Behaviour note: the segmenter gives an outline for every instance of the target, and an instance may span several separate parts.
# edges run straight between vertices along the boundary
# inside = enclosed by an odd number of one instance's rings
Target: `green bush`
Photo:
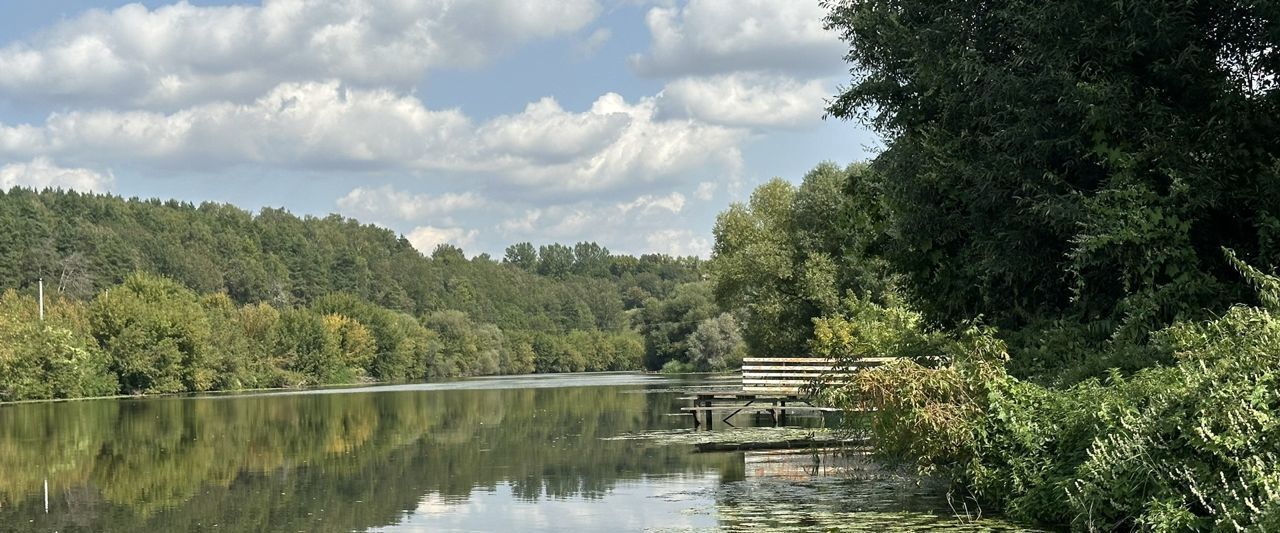
[[[682,362],[677,360],[669,360],[660,370],[660,372],[666,374],[678,374],[695,372],[695,368],[691,364]]]
[[[114,394],[117,388],[115,376],[107,370],[108,360],[89,334],[83,304],[54,297],[48,302],[45,320],[40,322],[34,295],[21,295],[11,290],[0,295],[0,401],[95,396]]]
[[[1280,417],[1280,316],[1273,310],[1236,306],[1220,319],[1198,324],[1181,323],[1151,335],[1156,349],[1173,353],[1177,363],[1140,370],[1130,376],[1114,370],[1106,380],[1089,379],[1067,388],[1050,388],[1014,378],[1004,371],[1005,348],[992,331],[976,328],[948,337],[923,331],[910,312],[862,306],[857,323],[843,316],[819,321],[815,346],[834,356],[908,355],[927,345],[938,351],[948,363],[934,369],[907,359],[861,373],[850,387],[834,387],[823,392],[828,400],[843,405],[875,408],[872,426],[878,452],[886,457],[916,462],[923,471],[947,474],[984,504],[1018,518],[1081,530],[1276,530],[1280,525]],[[1259,288],[1276,280],[1268,275]],[[1263,291],[1262,302],[1275,298]]]
[[[118,387],[114,376],[107,369],[108,362],[105,355],[90,338],[62,327],[35,322],[20,324],[5,322],[0,328],[0,401],[113,395]]]
[[[119,286],[99,294],[90,305],[89,321],[93,336],[109,357],[111,370],[119,377],[121,389],[127,393],[161,393],[210,390],[214,385],[215,372],[208,359],[210,336],[208,320],[195,293],[168,278],[138,272],[130,276]]]
[[[1078,469],[1069,492],[1078,527],[1096,528],[1117,522],[1154,530],[1212,529],[1274,531],[1280,529],[1280,406],[1280,316],[1262,309],[1235,307],[1222,318],[1205,324],[1181,324],[1159,333],[1156,339],[1171,346],[1179,359],[1177,366],[1145,370],[1111,385],[1097,409],[1100,429]]]
[[[312,384],[334,383],[349,375],[349,370],[344,364],[340,340],[325,324],[324,317],[305,309],[290,309],[282,312],[274,335],[275,341],[275,349],[283,358],[283,369],[295,372],[303,378],[302,382],[291,383],[292,386]]]

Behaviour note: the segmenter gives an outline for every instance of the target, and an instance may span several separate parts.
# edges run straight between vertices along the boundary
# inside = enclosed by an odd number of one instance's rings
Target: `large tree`
[[[881,208],[875,178],[862,163],[843,168],[824,162],[806,174],[798,187],[778,178],[756,188],[747,204],[736,203],[716,218],[713,257],[709,264],[716,302],[724,309],[743,309],[745,337],[751,356],[794,356],[808,353],[814,318],[839,310],[841,298],[850,293],[878,300],[889,290],[892,279],[881,251],[885,241]]]
[[[845,0],[826,2],[831,11],[826,23],[848,42],[852,81],[827,108],[834,117],[864,119],[884,136],[886,149],[873,161],[882,183],[893,265],[908,277],[914,300],[931,319],[952,323],[981,315],[1001,325],[1017,327],[1045,318],[1128,325],[1134,333],[1251,297],[1223,259],[1220,247],[1234,248],[1252,263],[1275,267],[1280,258],[1280,3],[1204,0],[1118,2],[1091,0],[1040,2],[1005,1]]]

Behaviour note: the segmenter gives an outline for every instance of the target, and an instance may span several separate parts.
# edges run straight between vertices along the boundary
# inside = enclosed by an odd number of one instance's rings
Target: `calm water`
[[[0,531],[432,531],[809,530],[834,527],[858,531],[975,531],[1008,528],[999,521],[961,522],[939,491],[881,474],[870,464],[838,469],[839,459],[789,454],[733,453],[695,454],[689,446],[607,438],[630,433],[687,427],[688,419],[668,415],[684,404],[670,388],[691,384],[687,379],[627,374],[476,379],[449,383],[262,394],[0,405]],[[739,416],[738,425],[751,424],[751,417]]]

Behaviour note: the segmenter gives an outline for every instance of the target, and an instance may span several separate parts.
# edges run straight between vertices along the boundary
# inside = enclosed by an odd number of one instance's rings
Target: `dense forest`
[[[877,453],[950,477],[967,500],[1021,519],[1078,530],[1280,530],[1280,276],[1280,68],[1280,4],[1273,2],[1037,2],[829,1],[826,24],[847,42],[852,79],[828,105],[830,116],[863,121],[885,138],[884,149],[867,164],[818,166],[797,185],[775,179],[720,215],[708,269],[718,304],[741,311],[750,351],[809,352],[847,362],[866,356],[900,356],[900,361],[859,375],[854,384],[820,391],[832,403],[873,409]]]
[[[734,316],[716,311],[699,258],[615,255],[595,243],[510,246],[501,260],[482,254],[468,259],[459,248],[442,244],[427,257],[391,231],[337,216],[300,218],[277,208],[252,213],[226,204],[191,204],[59,191],[16,189],[0,193],[0,314],[0,400],[259,388],[378,380],[387,382],[510,373],[653,369],[721,369],[742,355],[742,342]],[[38,321],[35,282],[42,277],[46,282],[47,320]]]

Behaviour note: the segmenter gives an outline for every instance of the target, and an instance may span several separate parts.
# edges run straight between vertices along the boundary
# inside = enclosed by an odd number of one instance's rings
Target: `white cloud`
[[[651,252],[668,254],[674,256],[693,256],[709,257],[711,249],[711,242],[704,236],[700,236],[689,230],[681,229],[666,229],[650,233],[646,238],[646,244]]]
[[[641,75],[663,77],[712,74],[757,70],[767,70],[807,76],[836,74],[843,70],[844,45],[833,32],[823,29],[822,19],[828,13],[815,1],[743,0],[690,0],[684,7],[668,6],[651,8],[645,19],[653,39],[651,51],[644,55],[636,55],[631,58],[632,67]]]
[[[686,120],[660,120],[654,97],[631,104],[613,92],[600,97],[587,112],[565,111],[550,97],[531,104],[522,113],[497,117],[478,126],[458,110],[430,110],[419,99],[385,90],[356,89],[330,81],[282,84],[254,102],[240,104],[225,102],[202,104],[168,114],[151,111],[75,111],[52,114],[42,126],[0,124],[0,156],[15,159],[43,156],[102,164],[110,162],[166,168],[209,169],[245,164],[321,170],[396,170],[464,174],[553,193],[599,191],[660,181],[694,170],[710,167],[736,173],[741,165],[740,141],[748,135],[744,130]]]
[[[687,120],[662,120],[657,115],[657,104],[654,98],[644,98],[631,105],[618,94],[608,93],[596,100],[586,113],[573,113],[562,110],[553,100],[531,105],[520,115],[497,118],[480,130],[481,144],[488,150],[486,171],[500,173],[514,182],[568,192],[596,191],[641,183],[650,183],[697,169],[711,166],[735,172],[741,167],[742,156],[737,146],[748,134],[743,130]]]
[[[595,56],[600,50],[612,37],[612,31],[607,28],[598,28],[582,41],[577,44],[576,51],[579,57],[584,58],[589,58]]]
[[[470,230],[457,227],[440,228],[432,226],[420,226],[415,228],[405,236],[417,250],[425,255],[430,255],[438,245],[447,243],[457,246],[465,250],[474,243],[479,231],[474,229]]]
[[[85,168],[62,168],[45,157],[37,157],[29,162],[8,164],[0,168],[0,190],[6,190],[16,186],[27,187],[35,189],[54,188],[72,189],[84,191],[106,192],[113,182],[113,177],[110,173],[104,174]]]
[[[825,104],[823,99],[831,93],[820,80],[799,81],[788,77],[749,73],[735,73],[715,76],[683,78],[667,84],[662,93],[660,103],[663,115],[686,116],[708,123],[739,127],[795,127],[815,125],[821,120]]]
[[[440,162],[450,150],[449,142],[457,133],[469,130],[469,120],[456,110],[436,111],[425,108],[418,100],[383,90],[354,90],[334,82],[281,84],[265,96],[249,104],[215,103],[203,104],[169,114],[147,111],[76,111],[52,114],[42,127],[0,127],[0,152],[51,155],[62,154],[77,158],[190,166],[196,164],[205,168],[245,163],[271,163],[308,168],[401,166],[428,157]]]
[[[485,201],[481,196],[473,192],[455,193],[446,193],[438,195],[414,194],[397,190],[389,185],[376,188],[357,187],[337,201],[337,205],[344,213],[358,218],[373,219],[388,217],[405,221],[417,221],[425,218],[444,215],[463,210],[476,208],[484,205]]]
[[[628,201],[616,202],[585,201],[569,204],[531,208],[498,224],[497,228],[507,241],[514,242],[524,240],[565,242],[594,241],[622,253],[646,253],[653,250],[655,240],[662,236],[674,237],[676,241],[659,243],[656,250],[665,253],[678,250],[683,256],[693,254],[706,256],[710,249],[707,238],[699,239],[693,232],[686,229],[675,229],[689,224],[685,219],[686,197],[676,191],[665,195],[642,195]]]
[[[480,129],[477,136],[485,142],[485,148],[492,153],[540,163],[564,163],[587,154],[598,152],[616,141],[632,122],[632,116],[623,109],[605,109],[597,104],[590,113],[567,113],[554,98],[546,97],[538,101],[528,104],[522,113],[497,117]]]
[[[680,213],[683,209],[686,201],[684,196],[676,191],[665,196],[656,197],[652,195],[643,195],[630,202],[617,204],[616,209],[624,215],[636,211],[644,215],[651,215],[663,210],[673,214]]]
[[[431,67],[473,67],[523,42],[574,32],[591,22],[602,11],[596,0],[340,0],[265,0],[261,6],[192,6],[184,1],[152,10],[135,3],[111,11],[95,10],[57,24],[30,41],[0,47],[0,92],[17,98],[82,104],[87,102],[171,109],[201,101],[252,98],[283,82],[338,78],[352,85],[409,88]]]
[[[710,201],[714,196],[719,184],[715,182],[700,182],[697,187],[696,191],[694,193],[695,198],[701,201]]]
[[[651,226],[656,223],[668,223],[671,215],[679,214],[684,209],[685,197],[679,193],[672,193],[664,196],[643,195],[628,202],[604,203],[587,201],[566,205],[557,205],[526,210],[522,215],[502,221],[498,226],[508,233],[536,234],[549,238],[571,241],[578,240],[593,240],[586,237],[592,234],[624,233],[633,228]]]

